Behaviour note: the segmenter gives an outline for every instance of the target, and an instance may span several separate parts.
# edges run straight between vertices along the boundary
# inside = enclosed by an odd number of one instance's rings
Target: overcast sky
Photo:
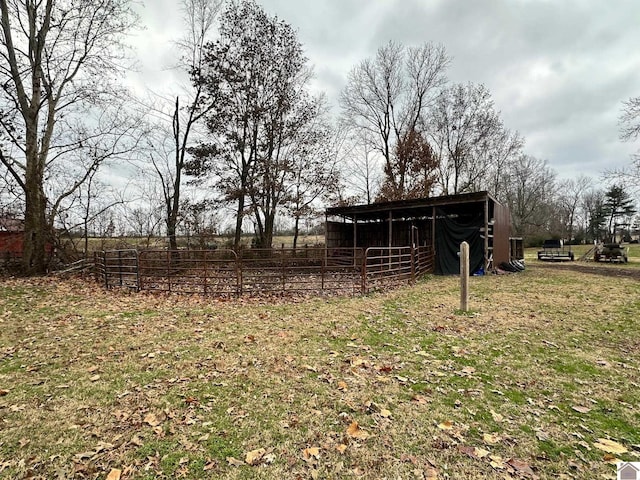
[[[450,81],[481,83],[488,87],[507,127],[519,131],[526,141],[525,152],[547,161],[565,179],[584,173],[597,179],[605,170],[631,164],[630,156],[640,146],[619,141],[618,119],[623,101],[640,94],[640,0],[261,0],[260,4],[271,14],[275,14],[295,28],[316,74],[315,87],[325,92],[335,106],[349,70],[390,40],[413,46],[426,42],[442,43],[453,60],[448,74]],[[166,69],[176,62],[171,41],[180,35],[181,17],[177,0],[147,0],[140,13],[146,28],[135,41],[141,64],[137,82],[156,89],[170,88],[177,81],[176,74]]]

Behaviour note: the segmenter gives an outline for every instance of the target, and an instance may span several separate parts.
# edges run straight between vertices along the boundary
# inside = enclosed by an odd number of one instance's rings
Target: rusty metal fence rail
[[[215,250],[146,250],[139,253],[140,288],[145,290],[184,293],[194,293],[223,296],[236,295],[240,294],[239,283],[239,267],[238,258],[234,250],[219,249]]]
[[[362,290],[366,293],[374,289],[392,284],[412,282],[415,278],[415,267],[412,247],[371,247],[366,250],[363,265],[362,279],[363,283]]]
[[[265,292],[285,293],[290,292],[305,294],[322,293],[355,293],[359,291],[360,279],[359,271],[360,265],[359,260],[362,256],[362,249],[342,249],[329,253],[325,248],[310,248],[296,249],[282,248],[280,249],[255,249],[243,250],[239,257],[241,276],[241,294],[258,295]]]
[[[124,287],[139,290],[140,288],[139,266],[138,251],[134,249],[118,250],[104,251],[97,253],[94,258],[96,273],[102,280],[106,288],[116,287]]]
[[[426,274],[431,273],[435,270],[435,253],[433,247],[429,246],[422,246],[414,249],[415,275],[418,277]]]
[[[360,248],[305,248],[246,249],[238,253],[227,249],[205,250],[146,250],[138,252],[134,250],[120,250],[101,252],[95,255],[96,276],[100,278],[106,287],[126,287],[140,290],[225,296],[280,294],[293,293],[307,295],[342,294],[364,293],[383,285],[413,281],[418,276],[432,270],[433,262],[433,249],[423,250],[409,247],[371,248],[365,251]]]

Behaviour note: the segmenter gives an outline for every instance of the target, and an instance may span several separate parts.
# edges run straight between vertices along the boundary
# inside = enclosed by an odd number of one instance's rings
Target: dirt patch
[[[640,269],[636,268],[629,268],[621,265],[603,264],[591,264],[579,262],[568,262],[564,263],[554,262],[551,263],[537,262],[533,266],[548,269],[563,270],[567,270],[579,272],[610,277],[632,278],[640,281]]]

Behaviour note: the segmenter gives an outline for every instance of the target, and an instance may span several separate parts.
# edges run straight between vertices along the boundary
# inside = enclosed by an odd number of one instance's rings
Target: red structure
[[[18,262],[22,259],[24,248],[24,224],[23,220],[8,215],[0,216],[0,263],[13,263]],[[53,244],[47,243],[45,248],[47,255],[51,255],[53,251]]]
[[[23,249],[23,239],[24,231],[23,221],[10,216],[0,216],[0,256],[2,260],[8,260],[22,257]]]

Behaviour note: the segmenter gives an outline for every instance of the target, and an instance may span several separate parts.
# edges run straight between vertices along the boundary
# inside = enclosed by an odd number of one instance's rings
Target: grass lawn
[[[429,277],[410,287],[356,298],[256,301],[106,292],[97,285],[76,280],[5,280],[0,283],[0,479],[152,479],[159,478],[286,479],[329,478],[396,479],[615,478],[616,460],[640,461],[640,282],[538,266],[533,264],[522,274],[471,278],[471,313],[458,312],[458,280],[454,277]]]

